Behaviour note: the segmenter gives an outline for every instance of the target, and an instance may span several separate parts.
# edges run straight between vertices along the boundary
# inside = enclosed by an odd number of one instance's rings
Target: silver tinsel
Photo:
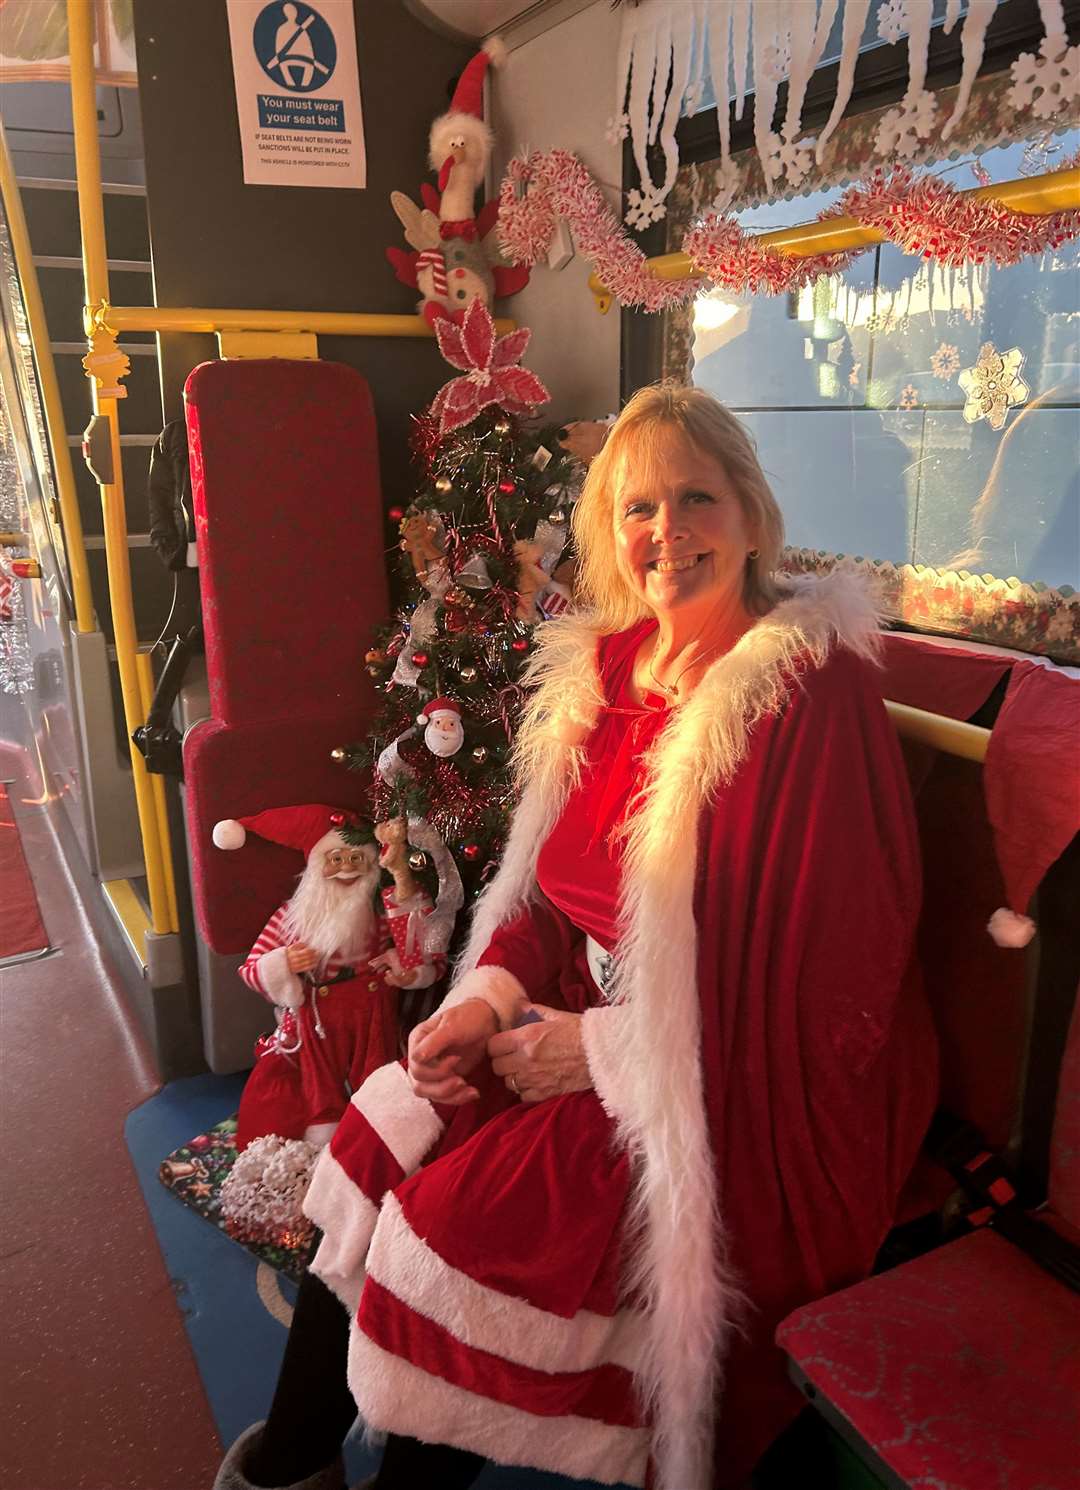
[[[33,683],[33,668],[23,599],[25,587],[21,581],[15,580],[0,611],[0,691],[11,696],[29,692]],[[0,501],[0,531],[21,531],[25,525],[22,507],[21,480],[6,405],[0,400]],[[17,556],[14,551],[4,548],[0,552],[0,567],[4,567],[4,561]],[[11,619],[4,619],[9,610]]]

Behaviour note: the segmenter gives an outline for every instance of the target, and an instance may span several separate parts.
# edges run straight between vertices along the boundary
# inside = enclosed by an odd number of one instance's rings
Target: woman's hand
[[[419,1096],[443,1105],[460,1105],[478,1099],[479,1092],[464,1079],[484,1057],[488,1042],[499,1026],[496,1015],[489,1005],[481,999],[473,998],[435,1014],[412,1030],[408,1044],[408,1073],[413,1090]]]
[[[503,1078],[509,1088],[527,1102],[536,1102],[567,1093],[591,1089],[593,1084],[585,1056],[580,1015],[539,1005],[529,1005],[528,1009],[540,1016],[542,1021],[493,1035],[487,1042],[487,1050],[495,1074]]]

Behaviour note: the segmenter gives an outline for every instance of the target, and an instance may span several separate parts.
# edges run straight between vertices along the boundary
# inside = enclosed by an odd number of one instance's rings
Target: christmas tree
[[[560,447],[555,429],[531,429],[522,421],[549,397],[536,375],[516,365],[530,339],[528,329],[497,338],[491,316],[479,301],[472,303],[461,325],[442,319],[436,329],[443,356],[465,374],[443,386],[430,408],[415,419],[413,447],[422,483],[409,508],[388,513],[398,525],[403,602],[366,655],[366,665],[384,699],[369,739],[334,753],[352,769],[371,773],[371,809],[377,821],[400,817],[425,820],[446,844],[461,876],[466,910],[498,862],[512,806],[509,755],[522,698],[521,677],[530,657],[536,626],[570,604],[570,589],[556,577],[564,563],[580,467]],[[415,847],[408,862],[420,874],[431,868],[430,855]]]

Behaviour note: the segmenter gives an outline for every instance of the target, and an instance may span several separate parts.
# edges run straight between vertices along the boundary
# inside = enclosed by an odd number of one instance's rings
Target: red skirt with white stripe
[[[607,1483],[644,1485],[649,1439],[632,1378],[644,1337],[644,1316],[627,1303],[621,1279],[622,1238],[630,1180],[629,1162],[595,1093],[583,1092],[525,1106],[492,1077],[469,1109],[437,1109],[413,1094],[401,1065],[377,1071],[357,1094],[318,1168],[305,1208],[326,1235],[313,1267],[354,1311],[348,1379],[362,1417],[369,1427],[466,1448],[495,1460]]]

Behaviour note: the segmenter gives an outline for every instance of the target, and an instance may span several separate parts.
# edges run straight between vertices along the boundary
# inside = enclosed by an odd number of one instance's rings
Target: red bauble
[[[529,641],[524,638],[519,638],[512,641],[511,647],[515,652],[522,653],[528,650],[529,646]]]
[[[477,843],[471,842],[464,845],[462,852],[465,859],[470,862],[475,861],[479,856],[481,851],[480,847]]]
[[[427,653],[419,651],[412,654],[411,660],[413,664],[419,668],[427,667],[429,661],[429,657]]]
[[[502,494],[510,495],[514,493],[516,489],[515,482],[508,480],[498,482],[498,489]]]
[[[389,509],[387,514],[390,521],[396,523],[400,522],[404,516],[404,510],[400,507],[396,506]]]
[[[200,1153],[205,1151],[210,1148],[212,1141],[208,1135],[203,1134],[195,1137],[190,1140],[187,1146],[192,1152]]]

